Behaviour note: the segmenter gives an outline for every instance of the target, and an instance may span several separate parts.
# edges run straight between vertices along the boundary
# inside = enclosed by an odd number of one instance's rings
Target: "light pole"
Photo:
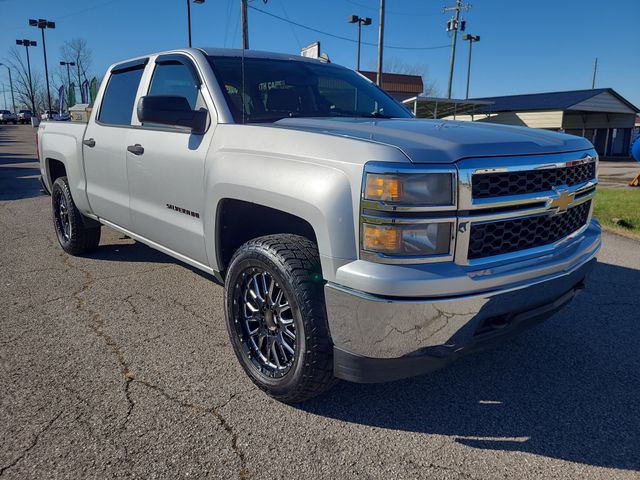
[[[385,6],[385,0],[380,0],[379,15],[378,55],[378,60],[376,80],[377,85],[382,88],[382,82],[383,60],[383,50],[384,28]]]
[[[191,0],[186,0],[187,6],[188,28],[188,45],[190,49],[192,47],[191,26],[191,10],[190,6]],[[193,0],[193,3],[198,4],[202,4],[206,1],[204,0]]]
[[[52,110],[51,103],[51,99],[48,74],[48,69],[46,53],[46,46],[44,30],[48,28],[53,30],[55,27],[55,22],[48,21],[45,19],[29,19],[29,25],[36,27],[41,29],[43,46],[45,69],[45,73],[49,111],[50,113]]]
[[[13,110],[13,112],[16,113],[16,107],[14,95],[12,79],[11,72],[10,68],[6,64],[0,63],[0,66],[5,66],[7,69],[9,76],[11,95]]]
[[[3,105],[4,109],[7,109],[6,92],[4,83],[2,83],[3,101]]]
[[[70,92],[71,85],[70,76],[70,66],[75,66],[76,64],[75,62],[71,62],[61,61],[59,62],[61,66],[66,66],[67,70],[68,80],[68,92]],[[69,107],[69,99],[67,99],[67,110]],[[69,95],[69,93],[66,94]]]
[[[30,66],[29,47],[36,47],[38,42],[26,39],[21,40],[16,40],[16,45],[22,45],[25,47],[27,60],[28,70],[29,87],[29,91],[31,102],[32,114],[36,116],[36,108],[33,89],[32,78]]]
[[[465,41],[469,41],[468,67],[467,75],[466,94],[466,99],[470,98],[469,97],[470,77],[471,66],[472,52],[472,46],[474,42],[480,42],[480,36],[468,34],[464,34],[462,38]]]
[[[357,52],[357,57],[356,70],[359,71],[360,69],[360,62],[361,40],[361,29],[362,25],[371,25],[372,19],[368,17],[360,17],[356,15],[352,15],[348,17],[348,23],[358,23],[358,29]]]

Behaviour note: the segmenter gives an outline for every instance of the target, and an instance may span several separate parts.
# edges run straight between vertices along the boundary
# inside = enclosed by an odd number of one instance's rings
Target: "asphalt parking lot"
[[[222,291],[208,277],[104,227],[100,250],[83,258],[69,257],[59,248],[50,219],[50,198],[40,193],[33,130],[27,126],[0,126],[0,444],[0,477],[9,479],[46,478],[152,478],[333,479],[337,478],[396,479],[519,479],[532,478],[621,479],[640,478],[640,243],[605,233],[600,262],[584,293],[556,317],[497,349],[465,358],[441,371],[423,377],[381,385],[338,384],[328,395],[294,407],[275,402],[253,387],[235,360],[223,322]]]

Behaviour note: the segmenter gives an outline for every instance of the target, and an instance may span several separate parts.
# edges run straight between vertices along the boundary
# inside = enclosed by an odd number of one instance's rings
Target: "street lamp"
[[[13,88],[11,72],[10,68],[6,64],[0,63],[0,66],[5,66],[7,69],[9,76],[11,95],[12,102],[13,108],[13,112],[16,113],[16,106],[14,96],[14,92]]]
[[[53,111],[52,110],[51,103],[51,99],[48,74],[48,69],[46,53],[46,46],[44,30],[48,28],[53,30],[55,27],[55,22],[48,21],[45,19],[29,19],[29,26],[40,28],[42,33],[43,50],[44,54],[45,71],[45,75],[46,81],[49,112]]]
[[[71,85],[70,76],[70,66],[75,66],[76,64],[75,62],[71,62],[61,61],[59,62],[61,66],[66,66],[67,70],[68,78],[68,91],[70,92]],[[69,106],[69,99],[67,99],[67,110]],[[70,95],[70,93],[67,94]]]
[[[360,17],[356,15],[352,15],[348,17],[348,23],[358,23],[358,29],[357,52],[357,61],[356,70],[359,71],[360,69],[360,60],[361,38],[361,29],[362,25],[371,25],[372,19],[368,17]]]
[[[25,47],[27,60],[28,69],[29,89],[30,96],[31,102],[31,106],[33,115],[36,115],[36,108],[35,104],[33,88],[31,71],[30,66],[29,47],[36,47],[38,42],[26,39],[19,40],[15,40],[17,45],[22,45]]]
[[[190,0],[186,0],[187,5],[188,27],[188,45],[190,49],[192,45],[191,36],[191,12],[190,5],[191,1]],[[206,1],[204,0],[193,0],[193,3],[198,4],[202,4]]]
[[[471,66],[472,50],[472,46],[474,42],[480,42],[480,36],[468,34],[464,34],[462,39],[469,42],[468,68],[467,76],[466,93],[466,99],[470,98],[469,97],[470,75]]]

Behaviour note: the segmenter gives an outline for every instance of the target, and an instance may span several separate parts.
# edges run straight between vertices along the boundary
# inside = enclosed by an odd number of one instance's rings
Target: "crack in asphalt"
[[[119,365],[120,371],[125,381],[123,390],[128,406],[125,418],[121,426],[121,430],[125,430],[135,405],[130,393],[130,384],[135,382],[159,393],[173,403],[182,407],[213,415],[231,439],[231,446],[232,450],[239,460],[240,466],[238,473],[238,479],[243,480],[249,479],[249,471],[246,464],[246,457],[244,451],[238,446],[238,436],[231,425],[219,410],[225,406],[232,400],[245,392],[237,392],[232,394],[228,400],[219,406],[209,407],[193,403],[188,403],[170,394],[160,387],[134,375],[126,361],[124,354],[114,339],[104,331],[104,320],[99,312],[94,311],[88,307],[86,300],[82,296],[93,284],[93,282],[104,278],[94,278],[89,271],[72,264],[70,255],[63,255],[63,262],[68,268],[80,272],[85,278],[82,287],[69,296],[76,300],[77,309],[90,315],[92,323],[90,327],[98,337],[102,339],[111,350]],[[133,311],[134,307],[131,303],[132,294],[123,300],[130,305]],[[184,308],[185,311],[194,315],[195,313]],[[127,456],[125,448],[125,457]]]
[[[63,411],[62,410],[50,419],[47,423],[34,437],[32,441],[28,447],[17,457],[10,463],[0,468],[0,476],[2,476],[5,472],[13,467],[19,463],[32,449],[36,447],[40,438],[45,432],[51,428],[54,423],[61,415]]]

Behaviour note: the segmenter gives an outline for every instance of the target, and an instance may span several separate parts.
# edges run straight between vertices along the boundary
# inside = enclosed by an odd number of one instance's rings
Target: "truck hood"
[[[516,127],[478,122],[414,119],[322,118],[287,118],[271,124],[272,127],[312,132],[357,139],[397,147],[414,163],[452,163],[463,158],[476,157],[523,155],[560,153],[584,150],[593,148],[589,141],[581,137],[525,127]]]

